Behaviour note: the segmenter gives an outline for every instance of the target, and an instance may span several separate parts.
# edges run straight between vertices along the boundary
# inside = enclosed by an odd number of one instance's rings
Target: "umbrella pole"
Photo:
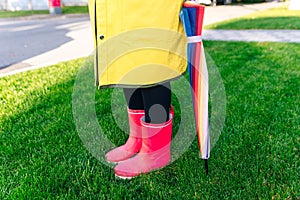
[[[208,175],[209,171],[208,164],[208,159],[204,159],[205,165],[206,174]]]

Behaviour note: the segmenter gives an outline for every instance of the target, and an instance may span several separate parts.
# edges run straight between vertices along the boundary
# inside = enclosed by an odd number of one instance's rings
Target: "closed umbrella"
[[[206,173],[208,173],[208,159],[210,155],[210,138],[209,133],[208,110],[208,74],[204,50],[201,37],[202,31],[203,20],[205,7],[196,3],[192,1],[185,1],[180,16],[182,22],[188,39],[187,55],[188,63],[188,68],[190,83],[191,86],[193,103],[195,120],[198,139],[198,145],[199,143],[201,157],[205,162]]]

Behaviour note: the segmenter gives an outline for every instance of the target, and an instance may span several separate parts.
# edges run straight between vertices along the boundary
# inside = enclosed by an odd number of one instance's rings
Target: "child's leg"
[[[134,110],[144,110],[144,106],[142,97],[142,93],[140,88],[124,88],[123,91],[124,91],[124,95],[126,99],[127,104],[129,109]]]
[[[142,88],[142,93],[143,101],[145,109],[145,121],[143,118],[141,121],[142,143],[139,153],[135,156],[124,161],[118,164],[114,169],[115,173],[118,177],[125,178],[131,178],[139,175],[142,173],[147,173],[154,170],[161,168],[165,166],[170,162],[171,156],[170,149],[172,133],[172,124],[174,112],[172,109],[170,111],[171,96],[170,83],[166,83],[149,88]]]
[[[145,122],[148,123],[157,124],[161,124],[167,122],[169,119],[169,112],[171,101],[171,89],[170,82],[168,82],[163,84],[148,88],[142,88],[141,91],[142,94],[145,111]]]
[[[128,107],[127,112],[128,110],[128,115],[129,125],[130,129],[129,136],[125,144],[110,151],[106,154],[106,159],[110,162],[119,162],[127,159],[133,156],[140,151],[142,143],[141,119],[144,115],[144,110],[142,98],[141,91],[140,89],[124,89],[124,92]]]

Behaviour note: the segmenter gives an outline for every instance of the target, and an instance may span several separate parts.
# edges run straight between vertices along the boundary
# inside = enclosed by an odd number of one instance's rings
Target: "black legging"
[[[133,89],[129,88],[124,88],[124,92],[128,107],[134,110],[145,110],[145,122],[148,123],[159,124],[169,121],[169,112],[171,101],[171,89],[170,82],[169,82],[155,86],[147,88],[137,88]]]

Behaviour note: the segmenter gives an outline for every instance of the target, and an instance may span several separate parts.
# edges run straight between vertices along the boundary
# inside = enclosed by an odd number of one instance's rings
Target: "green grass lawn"
[[[49,10],[33,10],[31,11],[0,11],[0,18],[4,18],[19,17],[34,15],[43,14],[49,14]],[[84,13],[88,13],[88,7],[86,6],[65,6],[61,8],[63,9],[62,10],[63,14],[67,14]]]
[[[243,17],[225,21],[206,26],[205,29],[234,29],[238,30],[249,29],[289,29],[300,30],[300,11],[294,11],[288,10],[287,6],[284,7],[280,7],[254,13]]]
[[[113,170],[93,157],[83,145],[76,130],[72,113],[72,96],[74,80],[84,60],[78,60],[6,77],[0,78],[0,199],[105,199],[248,199],[299,199],[300,189],[299,175],[300,117],[300,75],[299,60],[300,46],[296,44],[224,42],[205,42],[206,50],[214,60],[224,81],[227,99],[226,122],[219,140],[212,150],[210,161],[210,174],[206,176],[202,160],[198,156],[199,152],[196,139],[184,155],[170,165],[162,169],[129,181],[119,180],[113,175]],[[116,143],[121,144],[126,138],[113,122],[110,108],[111,88],[96,92],[96,108],[99,120],[110,138],[115,138]],[[173,103],[178,110],[178,105],[173,98]]]

